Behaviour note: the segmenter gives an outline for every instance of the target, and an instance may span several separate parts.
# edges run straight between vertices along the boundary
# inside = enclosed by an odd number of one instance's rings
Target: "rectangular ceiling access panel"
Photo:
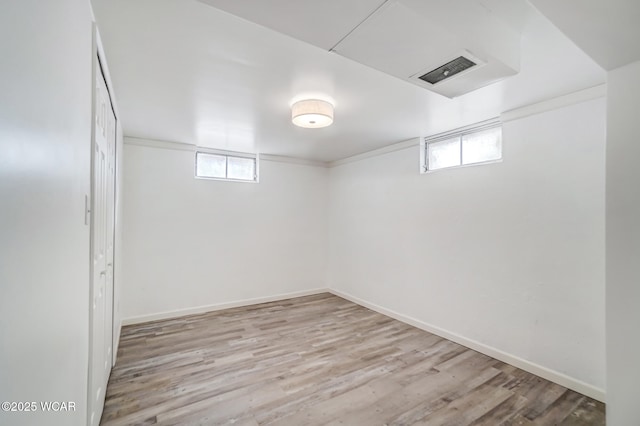
[[[434,0],[398,0],[388,2],[354,31],[335,48],[336,53],[448,97],[459,96],[517,73],[519,69],[520,43],[520,33],[498,19],[479,3],[456,0],[445,2]],[[440,68],[445,74],[454,74],[446,78],[432,78],[433,82],[421,77]],[[445,65],[457,60],[474,64],[462,70],[448,69]]]

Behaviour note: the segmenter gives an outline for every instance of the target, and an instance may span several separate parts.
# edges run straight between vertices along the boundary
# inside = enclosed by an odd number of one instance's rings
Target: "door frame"
[[[114,197],[114,254],[113,266],[114,272],[114,290],[113,305],[114,313],[118,312],[117,306],[117,302],[120,298],[116,291],[117,287],[115,284],[117,274],[115,273],[116,269],[116,254],[121,248],[115,243],[119,242],[116,237],[117,229],[120,225],[120,218],[118,214],[119,201],[121,189],[119,185],[118,176],[122,164],[118,160],[122,145],[120,135],[122,135],[121,121],[119,119],[119,111],[114,93],[113,86],[102,42],[99,31],[94,21],[93,25],[95,38],[93,45],[92,60],[92,88],[95,82],[96,73],[101,69],[105,80],[116,122],[115,135],[116,133],[116,142],[114,151],[115,159],[115,167],[114,174],[115,178]],[[120,334],[121,320],[114,315],[113,320],[114,324],[113,331],[113,353],[112,366],[115,365]],[[95,114],[95,94],[92,90],[92,114]],[[95,121],[92,124],[92,132],[95,132]],[[92,133],[92,148],[93,146],[95,133]],[[118,271],[122,265],[117,265]]]
[[[115,364],[120,333],[120,322],[115,309],[119,296],[116,292],[116,265],[116,251],[120,250],[116,245],[116,229],[119,225],[117,211],[119,192],[117,175],[120,167],[118,160],[119,151],[118,146],[120,127],[119,114],[113,93],[113,88],[99,31],[94,19],[92,23],[91,98],[91,127],[90,150],[91,154],[90,187],[90,194],[88,198],[86,217],[88,216],[90,229],[89,254],[89,284],[90,288],[89,296],[88,347],[87,382],[87,423],[90,424],[93,403],[94,399],[91,387],[93,330],[93,319],[91,306],[93,302],[93,279],[94,269],[93,265],[94,217],[93,207],[94,203],[94,153],[96,125],[96,79],[101,74],[104,79],[115,120],[113,203],[113,226],[112,235],[107,236],[113,243],[112,277],[113,281],[111,288],[111,306],[105,307],[111,310],[112,332],[111,340],[112,348],[112,356],[109,361],[111,369]]]

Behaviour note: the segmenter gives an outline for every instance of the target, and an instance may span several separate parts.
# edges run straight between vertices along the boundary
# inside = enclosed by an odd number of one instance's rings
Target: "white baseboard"
[[[207,305],[191,308],[181,309],[157,313],[126,318],[121,321],[123,326],[179,317],[189,315],[198,314],[220,310],[258,304],[317,294],[331,292],[326,288],[320,288],[308,290],[281,294],[273,296],[240,300],[217,304]]]
[[[116,361],[117,357],[120,340],[121,332],[123,324],[123,321],[119,321],[119,322],[116,326],[114,332],[116,336],[115,336],[113,348],[112,358],[111,363],[112,361],[112,367],[115,366]]]
[[[605,391],[601,389],[556,371],[537,364],[476,341],[391,310],[335,289],[329,289],[330,293],[405,323],[439,336],[511,365],[568,388],[599,401],[605,402]]]

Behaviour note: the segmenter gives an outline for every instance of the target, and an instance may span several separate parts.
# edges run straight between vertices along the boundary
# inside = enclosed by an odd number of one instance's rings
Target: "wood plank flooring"
[[[447,340],[372,311],[330,294],[317,295],[130,326],[123,329],[117,362],[109,381],[102,425],[293,425],[492,425],[604,425],[604,404]]]

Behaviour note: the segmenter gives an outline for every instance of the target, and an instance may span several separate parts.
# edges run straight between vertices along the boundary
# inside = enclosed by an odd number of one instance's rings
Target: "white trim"
[[[428,136],[424,138],[424,143],[427,144],[434,143],[450,139],[480,132],[502,126],[502,122],[498,116],[490,119],[458,128],[448,131]]]
[[[235,301],[182,309],[132,317],[123,319],[121,324],[124,326],[159,320],[176,318],[188,315],[199,314],[237,307],[247,306],[289,299],[293,298],[331,292],[326,288],[319,288],[309,290],[287,293],[271,296],[239,300]]]
[[[88,312],[88,331],[87,349],[86,404],[86,421],[87,425],[92,426],[95,422],[95,413],[97,410],[94,393],[93,384],[93,326],[94,322],[92,304],[94,289],[93,281],[94,277],[93,246],[94,234],[93,229],[94,225],[93,214],[94,177],[95,157],[94,152],[96,129],[96,80],[100,67],[98,60],[98,40],[97,25],[94,19],[92,24],[91,67],[91,109],[90,162],[89,191],[88,195],[89,199],[89,244],[88,248],[89,254],[89,274],[88,281],[89,285]],[[87,218],[85,209],[85,224]]]
[[[130,145],[141,146],[154,148],[175,150],[184,151],[195,152],[198,148],[207,149],[191,144],[183,143],[157,140],[142,138],[126,136],[124,138],[124,145]]]
[[[262,154],[261,159],[266,161],[279,162],[293,164],[312,166],[325,168],[329,167],[329,163],[325,162],[299,158],[284,156],[275,155],[269,154]]]
[[[118,323],[117,327],[115,327],[114,334],[114,340],[112,358],[111,363],[112,361],[112,367],[114,367],[116,363],[120,340],[123,323],[122,319]]]
[[[125,136],[124,141],[124,145],[130,145],[173,150],[193,152],[203,152],[215,154],[243,156],[252,156],[259,157],[260,161],[268,161],[311,166],[316,167],[321,167],[325,168],[329,166],[326,162],[283,156],[267,154],[248,153],[244,152],[224,150],[200,146],[193,144],[177,142],[148,139],[135,137]]]
[[[411,317],[377,305],[341,291],[329,288],[330,293],[372,310],[423,330],[447,339],[521,369],[595,399],[604,402],[605,398],[605,391],[601,389],[556,371],[511,354],[505,352],[482,343],[451,332]]]
[[[108,64],[99,30],[99,29],[95,23],[95,18],[94,20],[96,40],[96,55],[100,58],[100,62],[102,66],[102,71],[108,91],[110,99],[116,120],[118,126],[120,121],[119,118],[120,116],[116,100],[115,91],[113,87],[111,76],[109,70]],[[97,64],[95,65],[99,68],[100,66]]]
[[[536,114],[560,108],[606,96],[606,84],[600,84],[600,85],[550,99],[537,103],[528,105],[501,113],[501,121],[504,123]]]
[[[201,147],[197,147],[195,151],[196,153],[200,153],[212,155],[217,155],[222,156],[257,160],[259,154],[246,152],[219,150],[210,149]]]
[[[334,161],[328,163],[328,167],[334,167],[363,160],[369,158],[386,154],[420,145],[421,138],[417,137],[389,145],[376,149]]]

